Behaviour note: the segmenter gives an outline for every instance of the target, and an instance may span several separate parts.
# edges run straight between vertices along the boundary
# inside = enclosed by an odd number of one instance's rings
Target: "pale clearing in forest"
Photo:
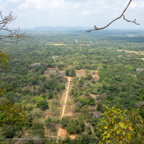
[[[144,55],[144,52],[138,51],[139,52],[135,51],[125,50],[123,50],[118,49],[116,50],[122,52],[123,51],[127,53],[134,53],[140,55]]]

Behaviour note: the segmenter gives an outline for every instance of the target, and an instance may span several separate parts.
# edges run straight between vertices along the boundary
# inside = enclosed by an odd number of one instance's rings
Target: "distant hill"
[[[73,27],[67,26],[58,26],[54,27],[50,26],[41,26],[39,27],[35,27],[34,30],[79,30],[92,29],[89,27],[85,27],[77,26]]]

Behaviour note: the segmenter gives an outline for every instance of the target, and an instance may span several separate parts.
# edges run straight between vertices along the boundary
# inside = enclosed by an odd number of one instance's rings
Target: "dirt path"
[[[65,109],[67,101],[68,94],[70,83],[71,78],[68,77],[68,85],[66,94],[65,99],[64,106],[63,107],[62,114],[60,119],[62,119],[64,115],[65,111]],[[57,138],[60,136],[65,136],[66,134],[66,130],[62,129],[63,128],[59,128],[58,131]],[[58,142],[58,141],[57,140],[57,142]]]
[[[63,118],[65,110],[67,99],[69,89],[70,81],[71,78],[68,78],[68,85],[66,95],[64,104],[62,112],[61,119]]]

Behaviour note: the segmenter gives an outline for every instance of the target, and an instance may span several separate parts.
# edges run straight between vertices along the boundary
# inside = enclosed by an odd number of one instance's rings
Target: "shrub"
[[[42,98],[45,99],[46,97],[46,95],[43,95]]]
[[[56,132],[57,130],[56,126],[53,126],[51,129],[52,132]]]
[[[4,127],[2,128],[3,132],[3,137],[8,138],[14,138],[12,137],[16,136],[16,132],[18,131],[11,126],[7,126],[9,127]]]
[[[44,111],[49,108],[48,106],[48,102],[46,100],[42,100],[41,102],[40,100],[39,107],[40,108]]]
[[[80,112],[81,110],[81,109],[75,106],[73,110],[73,112]]]
[[[82,106],[83,105],[79,102],[76,102],[75,105],[77,108],[81,108]]]
[[[67,117],[63,117],[60,123],[61,123],[61,124],[63,128],[67,127],[67,126],[69,122],[68,118]]]
[[[28,102],[27,100],[23,100],[21,103],[22,106],[26,106]]]
[[[66,128],[66,129],[69,134],[73,134],[76,133],[76,124],[72,119],[68,124]]]
[[[45,76],[41,76],[40,79],[43,83],[46,79],[46,77]]]
[[[59,119],[58,118],[54,118],[53,120],[52,118],[52,123],[53,123],[57,124],[59,121]]]
[[[35,109],[30,112],[30,113],[32,116],[33,117],[40,117],[42,115],[42,111],[38,109]]]
[[[97,106],[97,111],[101,111],[102,113],[102,103],[98,103]]]
[[[36,100],[36,104],[39,108],[39,103],[44,100],[42,97],[38,97]]]
[[[53,93],[51,93],[48,95],[48,99],[52,99],[53,97]]]
[[[73,120],[70,121],[67,126],[66,129],[69,134],[72,134],[77,133],[77,134],[83,131],[84,131],[84,124],[82,120],[80,119],[76,119],[75,121]]]
[[[27,111],[29,112],[33,110],[33,107],[31,106],[27,106]]]
[[[30,132],[35,136],[37,135],[41,137],[44,137],[45,132],[44,128],[44,124],[43,124],[36,122],[32,125],[32,130],[34,131]]]
[[[49,116],[45,121],[46,126],[47,125],[53,122],[52,121],[52,120]]]

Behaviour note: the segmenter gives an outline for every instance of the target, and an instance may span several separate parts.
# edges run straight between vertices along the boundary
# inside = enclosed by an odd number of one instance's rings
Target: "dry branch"
[[[124,14],[132,1],[133,0],[130,0],[128,4],[124,10],[121,15],[112,21],[107,25],[101,28],[97,28],[94,24],[94,29],[86,31],[86,33],[88,33],[95,30],[101,30],[106,28],[110,25],[115,21],[121,18],[122,17],[124,17],[122,18],[128,22],[131,22],[137,25],[141,25],[137,23],[136,24],[136,19],[133,21],[127,20],[124,15]]]
[[[2,11],[0,11],[0,20],[1,18],[0,23],[0,31],[7,32],[10,34],[6,35],[7,34],[0,35],[0,42],[1,44],[8,43],[16,43],[23,40],[32,40],[37,37],[33,36],[30,35],[32,34],[26,34],[26,32],[20,33],[20,28],[12,30],[10,30],[7,26],[7,24],[9,24],[17,18],[13,16],[11,11],[8,16],[3,17],[2,15]]]

